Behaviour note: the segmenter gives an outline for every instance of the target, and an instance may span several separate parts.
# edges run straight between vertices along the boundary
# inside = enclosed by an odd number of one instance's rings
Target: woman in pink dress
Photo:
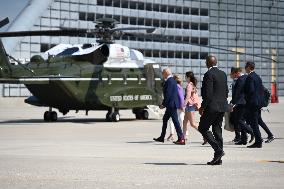
[[[188,83],[186,87],[186,93],[184,105],[185,105],[185,114],[183,122],[183,132],[185,139],[187,139],[188,133],[188,122],[190,122],[191,127],[196,128],[194,129],[198,130],[198,126],[196,122],[195,121],[195,111],[199,111],[197,110],[199,109],[201,104],[198,95],[197,86],[196,88],[197,83],[197,79],[194,77],[194,73],[190,71],[188,72],[186,72],[186,80]]]

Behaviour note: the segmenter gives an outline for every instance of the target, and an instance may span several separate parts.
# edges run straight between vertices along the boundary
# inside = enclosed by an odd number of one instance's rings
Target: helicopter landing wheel
[[[136,120],[137,119],[142,119],[141,114],[139,113],[135,113]]]
[[[139,110],[134,112],[135,114],[136,119],[140,119],[141,121],[141,119],[145,120],[149,119],[149,114],[147,110]]]
[[[57,121],[58,117],[57,118],[57,113],[54,111],[53,111],[49,114],[51,114],[51,121]]]
[[[142,119],[147,120],[149,119],[149,114],[147,110],[143,110],[141,113],[141,115]]]
[[[112,121],[116,122],[120,121],[120,117],[119,112],[115,111],[115,113],[114,111],[112,115],[111,118],[112,116]]]
[[[44,121],[48,122],[51,121],[57,121],[58,117],[57,118],[57,113],[54,111],[46,111],[44,114]]]
[[[106,115],[106,121],[111,122],[112,120],[112,113],[110,112],[109,111]]]
[[[49,121],[51,116],[50,117],[50,112],[48,111],[47,110],[44,114],[44,121],[48,122]]]

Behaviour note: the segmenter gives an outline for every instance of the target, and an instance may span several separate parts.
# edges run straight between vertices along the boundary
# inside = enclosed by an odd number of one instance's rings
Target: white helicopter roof
[[[43,54],[43,58],[46,59],[48,58],[48,56],[52,55],[54,56],[62,54],[63,55],[79,55],[88,54],[94,51],[101,46],[95,43],[90,43],[92,44],[77,44],[73,45],[69,44],[59,44],[50,49]]]
[[[154,63],[157,63],[150,59],[145,59],[143,55],[140,51],[133,49],[131,49],[127,47],[120,44],[108,44],[109,50],[109,55],[108,60],[104,63],[104,67],[109,67],[136,68],[142,68],[147,64],[153,64],[155,69],[159,67],[159,65]],[[93,43],[89,44],[77,44],[73,45],[69,44],[59,44],[50,49],[43,54],[43,59],[48,59],[48,56],[53,55],[51,56],[66,55],[81,55],[88,54],[94,51],[99,48],[104,44],[100,45],[96,43]]]

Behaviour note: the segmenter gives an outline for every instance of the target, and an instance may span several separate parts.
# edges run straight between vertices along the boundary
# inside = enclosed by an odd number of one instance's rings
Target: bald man
[[[228,104],[227,100],[228,94],[227,77],[226,73],[218,69],[217,64],[217,60],[215,56],[209,55],[206,59],[206,65],[208,69],[203,78],[201,90],[202,102],[201,107],[199,110],[200,115],[201,115],[198,129],[202,135],[208,142],[214,150],[214,155],[213,160],[206,163],[209,165],[221,165],[222,161],[221,159],[224,154],[223,147],[222,128],[222,124],[224,112],[228,110]],[[209,130],[212,125],[213,134]]]
[[[164,98],[161,106],[159,107],[162,108],[166,107],[165,113],[163,117],[163,122],[162,131],[160,137],[156,138],[153,138],[154,141],[159,142],[164,142],[165,134],[166,136],[167,123],[170,117],[171,118],[172,118],[177,134],[178,138],[178,140],[174,142],[175,144],[180,145],[185,145],[185,143],[183,135],[178,119],[177,109],[180,107],[180,102],[178,93],[177,82],[173,79],[171,71],[169,68],[165,68],[162,73],[162,75],[165,81],[163,88],[163,92]]]

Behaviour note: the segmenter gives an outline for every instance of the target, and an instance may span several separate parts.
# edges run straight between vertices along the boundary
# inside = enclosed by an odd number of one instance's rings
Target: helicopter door
[[[155,85],[155,74],[154,69],[152,65],[148,64],[149,65],[145,65],[144,67],[147,85],[148,88],[153,89],[154,89]]]

